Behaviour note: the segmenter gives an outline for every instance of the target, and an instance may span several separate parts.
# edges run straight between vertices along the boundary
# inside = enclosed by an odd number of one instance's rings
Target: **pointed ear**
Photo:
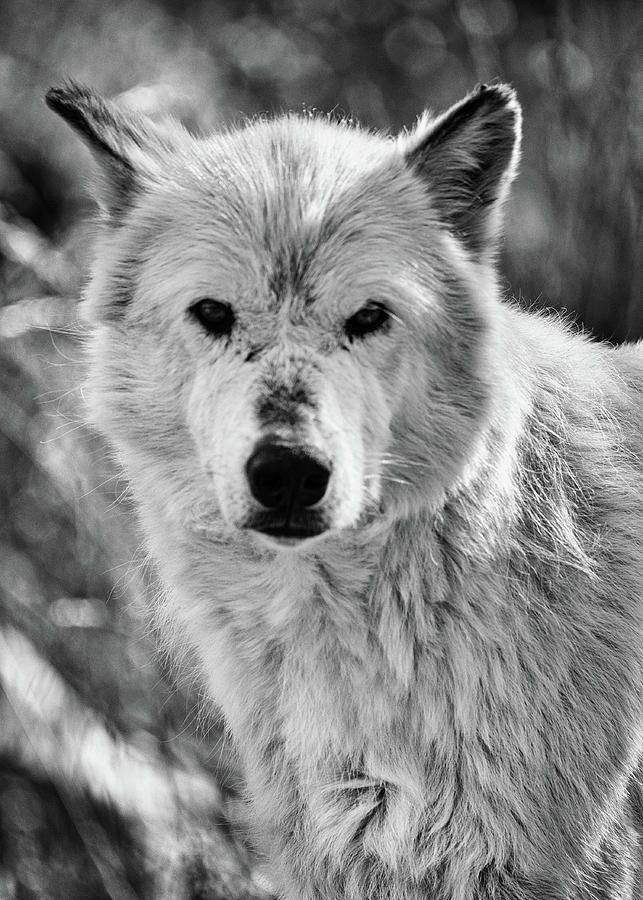
[[[407,163],[422,179],[434,205],[443,220],[475,256],[483,257],[493,252],[500,229],[502,205],[516,170],[519,154],[521,130],[521,109],[513,89],[507,85],[481,86],[437,118],[422,117],[414,131],[402,139]]]
[[[102,177],[96,187],[97,200],[109,217],[117,221],[128,208],[136,195],[143,187],[146,180],[160,173],[162,156],[173,148],[171,133],[145,117],[120,108],[114,103],[103,99],[84,86],[70,82],[60,87],[52,87],[46,94],[45,101],[50,108],[68,122],[88,145],[99,165]]]

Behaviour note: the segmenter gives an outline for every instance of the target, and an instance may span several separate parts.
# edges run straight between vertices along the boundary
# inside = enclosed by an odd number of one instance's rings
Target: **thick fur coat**
[[[635,900],[640,851],[632,811],[642,753],[643,447],[643,349],[594,343],[552,316],[530,314],[499,298],[494,261],[502,204],[516,167],[521,111],[510,87],[482,86],[440,117],[426,116],[395,141],[327,118],[293,116],[257,121],[208,139],[190,136],[174,123],[154,124],[72,84],[49,92],[47,102],[85,137],[100,162],[103,221],[87,303],[93,331],[87,392],[92,417],[117,448],[129,476],[149,548],[163,583],[155,613],[166,642],[178,655],[188,649],[229,726],[246,773],[252,827],[280,898],[301,900]],[[321,497],[280,518],[252,480],[251,462],[266,441],[322,478]],[[262,466],[263,492],[295,489]]]

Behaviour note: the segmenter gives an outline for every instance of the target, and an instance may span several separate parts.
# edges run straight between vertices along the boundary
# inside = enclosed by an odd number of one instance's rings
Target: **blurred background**
[[[88,900],[257,898],[269,896],[258,865],[233,822],[241,798],[238,774],[217,716],[197,713],[198,687],[156,659],[143,610],[154,585],[140,547],[125,482],[103,442],[82,423],[82,327],[77,308],[90,257],[92,204],[86,190],[90,154],[41,101],[46,88],[69,76],[154,115],[170,112],[195,131],[208,131],[258,112],[313,108],[350,114],[369,126],[393,130],[410,124],[426,106],[439,111],[483,80],[508,80],[517,88],[525,113],[523,163],[508,206],[502,286],[523,304],[560,308],[597,336],[616,342],[643,336],[640,252],[643,124],[642,11],[640,2],[529,2],[522,0],[260,0],[251,4],[231,0],[113,0],[0,0],[0,747],[0,899]]]

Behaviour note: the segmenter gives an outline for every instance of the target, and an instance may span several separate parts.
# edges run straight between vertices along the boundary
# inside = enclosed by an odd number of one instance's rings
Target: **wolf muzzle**
[[[246,475],[251,494],[260,508],[251,515],[246,527],[277,537],[302,538],[314,536],[326,530],[328,526],[322,511],[317,508],[326,495],[331,473],[330,466],[322,461],[307,448],[286,444],[274,437],[268,437],[259,442],[246,464]]]

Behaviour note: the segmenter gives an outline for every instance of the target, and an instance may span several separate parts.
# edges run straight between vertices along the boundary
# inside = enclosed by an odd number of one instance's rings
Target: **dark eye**
[[[225,336],[230,334],[235,320],[234,314],[231,306],[227,303],[209,298],[205,298],[192,305],[188,310],[207,331],[216,336]]]
[[[389,312],[382,306],[375,303],[369,303],[358,311],[346,321],[345,326],[346,333],[350,338],[361,337],[381,329],[389,320]]]

